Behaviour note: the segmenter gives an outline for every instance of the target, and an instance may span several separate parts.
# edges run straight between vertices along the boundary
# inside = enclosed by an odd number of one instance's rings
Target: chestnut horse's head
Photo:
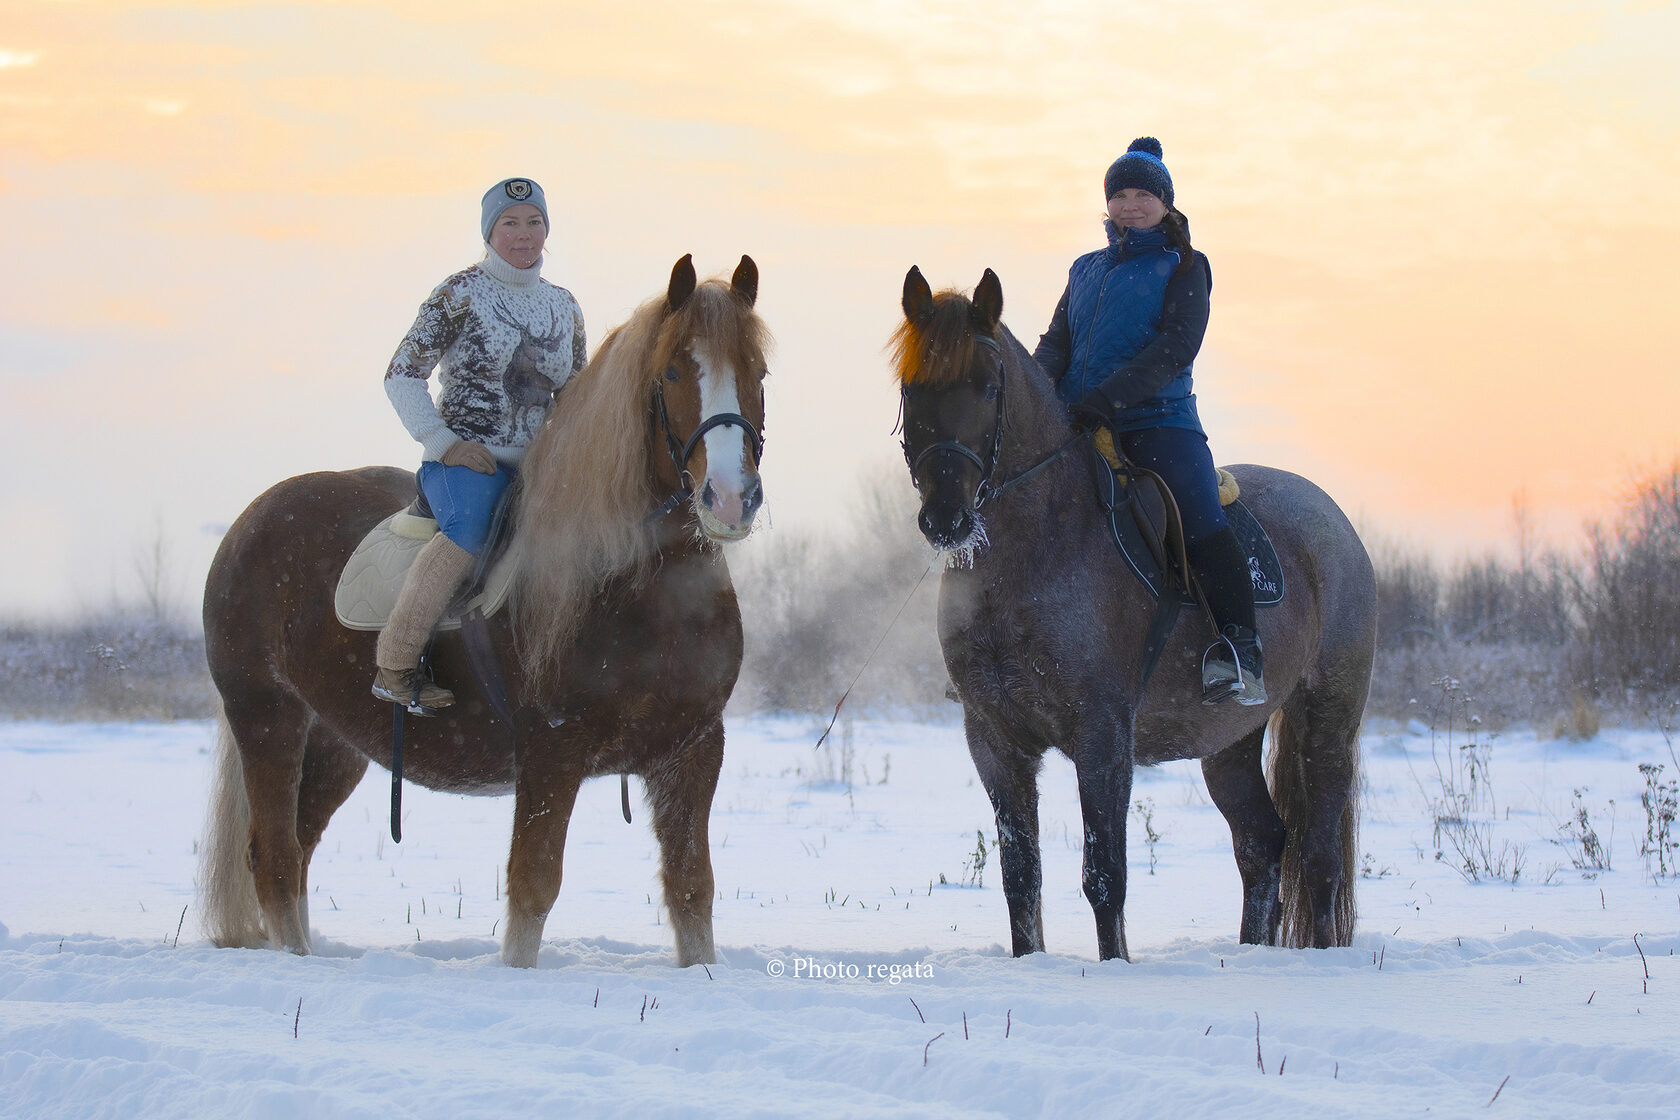
[[[659,485],[678,495],[691,495],[699,531],[713,540],[737,540],[747,535],[764,497],[758,466],[762,451],[767,332],[754,310],[759,274],[751,257],[743,256],[727,285],[715,280],[698,284],[691,257],[685,255],[673,269],[666,297],[667,314],[653,349],[655,440],[663,442],[666,455],[655,452]]]
[[[918,268],[909,269],[902,292],[905,321],[892,338],[903,407],[903,451],[922,501],[917,525],[930,544],[943,551],[970,550],[985,539],[976,510],[986,501],[997,463],[1004,422],[1004,366],[996,334],[1002,311],[1001,285],[996,275],[987,268],[971,299],[951,290],[934,295]]]

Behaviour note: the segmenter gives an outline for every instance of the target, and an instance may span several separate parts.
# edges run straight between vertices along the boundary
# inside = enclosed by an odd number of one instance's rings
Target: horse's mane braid
[[[934,313],[924,323],[906,319],[894,332],[889,341],[889,350],[901,385],[935,387],[948,386],[962,381],[971,363],[976,342],[971,318],[972,302],[958,290],[945,290],[936,295]]]

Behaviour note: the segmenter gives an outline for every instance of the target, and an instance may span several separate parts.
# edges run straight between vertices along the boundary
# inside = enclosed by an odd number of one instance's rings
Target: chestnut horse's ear
[[[934,299],[930,286],[917,267],[912,265],[905,278],[902,299],[902,307],[907,320],[917,323],[925,323],[934,314]]]
[[[975,290],[973,300],[974,321],[977,328],[989,335],[995,332],[1002,315],[1003,299],[999,277],[988,267]]]
[[[749,307],[755,305],[758,292],[759,276],[756,264],[749,255],[743,255],[740,262],[732,276],[731,287],[734,293],[742,297]]]
[[[697,285],[697,278],[690,254],[685,254],[675,265],[672,272],[667,294],[668,308],[673,311],[679,310],[693,293]]]

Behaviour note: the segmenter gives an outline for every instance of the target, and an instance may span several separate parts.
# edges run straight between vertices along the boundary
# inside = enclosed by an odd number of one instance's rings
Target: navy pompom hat
[[[524,204],[534,205],[541,213],[545,226],[549,226],[549,217],[542,188],[534,181],[528,178],[510,178],[493,185],[482,198],[481,229],[484,241],[488,243],[495,223],[503,211],[515,205]]]
[[[1104,177],[1105,201],[1124,189],[1141,189],[1153,194],[1169,207],[1173,205],[1173,186],[1170,174],[1162,160],[1162,146],[1156,138],[1147,136],[1134,139],[1125,153],[1111,164]]]

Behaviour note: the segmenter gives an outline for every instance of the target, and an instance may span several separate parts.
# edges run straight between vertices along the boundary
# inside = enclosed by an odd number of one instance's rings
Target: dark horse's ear
[[[907,320],[916,323],[926,323],[934,314],[934,299],[930,286],[917,267],[912,265],[905,278],[902,297],[902,307]]]
[[[994,333],[1001,318],[1003,302],[1000,280],[991,269],[987,268],[975,290],[973,300],[974,325],[984,333],[990,335]]]
[[[697,278],[690,254],[685,254],[675,265],[672,272],[667,294],[668,307],[673,311],[679,310],[693,293],[697,285]]]
[[[755,305],[758,292],[759,276],[756,264],[749,255],[743,255],[731,279],[731,287],[734,293],[742,297],[749,307]]]

